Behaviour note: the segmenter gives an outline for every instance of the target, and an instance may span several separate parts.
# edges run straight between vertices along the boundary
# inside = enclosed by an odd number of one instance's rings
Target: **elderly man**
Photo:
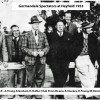
[[[28,23],[32,25],[32,30],[27,33],[26,34],[23,40],[22,45],[22,50],[25,56],[26,72],[28,84],[29,87],[42,87],[45,79],[45,65],[46,57],[45,57],[49,50],[49,47],[46,35],[45,34],[45,33],[40,32],[39,29],[39,23],[42,21],[39,21],[37,16],[33,16],[31,19],[31,22]],[[39,96],[34,96],[37,98],[42,98]]]
[[[97,41],[98,43],[97,36],[96,37],[95,33],[93,33],[92,29],[93,23],[84,22],[82,25],[82,32],[76,35],[76,40],[74,42],[74,46],[73,44],[71,50],[73,50],[73,56],[76,57],[76,60],[75,60],[78,73],[79,73],[79,76],[81,83],[82,88],[94,88],[96,79],[95,74],[95,69],[94,65],[96,64],[97,56],[97,52],[98,48]],[[85,98],[91,99],[96,98],[96,97],[90,95],[86,95],[82,97]]]

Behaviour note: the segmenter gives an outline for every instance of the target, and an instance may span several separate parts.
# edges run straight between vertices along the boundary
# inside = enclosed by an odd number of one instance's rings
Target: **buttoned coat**
[[[69,48],[72,41],[71,37],[70,39],[70,34],[67,33],[69,32],[65,32],[64,30],[63,35],[61,38],[58,34],[56,30],[53,34],[52,32],[50,37],[51,39],[49,45],[50,45],[50,49],[47,57],[48,60],[47,63],[50,64],[54,62],[65,61],[63,62],[69,61],[69,51],[70,53]]]
[[[19,57],[18,58],[15,58],[15,45],[14,45],[14,39],[12,35],[6,35],[7,52],[8,51],[8,60],[9,62],[22,62],[23,59],[22,50],[21,49],[22,48],[22,36],[21,35],[19,36],[19,40],[18,40],[18,48],[19,50],[18,51],[19,51]],[[15,59],[13,59],[14,57]],[[16,60],[15,59],[16,59]],[[15,61],[14,60],[15,60]]]
[[[35,58],[32,54],[33,51],[37,51],[42,50],[44,53],[45,54],[43,57],[40,57],[40,61],[43,65],[45,63],[46,59],[45,55],[46,55],[48,53],[49,49],[49,47],[47,39],[46,34],[39,31],[38,34],[38,45],[36,42],[34,35],[32,31],[28,31],[30,32],[27,32],[23,38],[22,45],[22,51],[25,56],[25,59],[26,65],[34,65],[36,60],[36,56]]]

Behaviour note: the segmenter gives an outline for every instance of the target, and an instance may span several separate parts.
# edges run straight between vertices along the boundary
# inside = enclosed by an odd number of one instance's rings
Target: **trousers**
[[[65,85],[68,75],[68,68],[69,62],[65,61],[67,62],[63,61],[65,62],[62,61],[56,62],[57,61],[53,62],[50,64],[50,67],[52,71],[54,79],[54,83],[53,87],[63,87]]]
[[[17,70],[15,69],[16,70],[12,69],[8,69],[8,87],[13,87],[17,86],[18,83],[19,87],[24,87],[25,86],[26,76],[26,70],[24,69]],[[16,78],[17,76],[17,80],[15,80]]]
[[[26,70],[27,82],[27,86],[30,87],[42,87],[44,83],[45,77],[45,64],[41,64],[40,60],[38,59],[35,63],[34,65],[26,65]]]
[[[94,66],[91,61],[89,55],[85,55],[83,56],[78,56],[76,60],[76,65],[79,76],[81,83],[82,88],[94,88],[96,79],[95,69]]]

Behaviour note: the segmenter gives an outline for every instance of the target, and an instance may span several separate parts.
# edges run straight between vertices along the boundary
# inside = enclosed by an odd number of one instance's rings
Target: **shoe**
[[[51,99],[56,99],[56,95],[51,95]]]
[[[75,82],[71,82],[69,81],[66,85],[70,87],[76,87],[76,83]]]
[[[42,99],[42,95],[35,95],[35,98],[38,99]]]
[[[15,95],[8,95],[8,97],[6,98],[10,99],[14,99],[15,97]]]
[[[93,99],[100,99],[98,98],[94,96],[93,95]]]
[[[87,97],[89,98],[85,98],[88,99],[93,99],[93,97]]]
[[[78,98],[81,99],[86,99],[85,95],[78,95]]]
[[[26,97],[27,99],[31,99],[35,96],[31,95],[27,95]]]

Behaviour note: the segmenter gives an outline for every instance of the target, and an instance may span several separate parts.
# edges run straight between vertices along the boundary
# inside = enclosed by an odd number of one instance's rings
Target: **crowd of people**
[[[72,13],[69,11],[58,11],[60,12],[53,11],[49,12],[52,14],[48,17],[48,12],[42,10],[41,14],[42,18],[46,21],[45,26],[45,31],[44,33],[39,31],[39,23],[41,23],[37,16],[32,16],[29,23],[32,27],[33,28],[29,31],[24,31],[22,35],[20,32],[19,26],[15,25],[10,26],[11,31],[9,33],[4,27],[5,31],[4,32],[0,31],[0,42],[1,46],[0,50],[0,63],[4,62],[3,63],[4,67],[8,68],[8,63],[11,62],[16,62],[21,64],[25,66],[25,68],[20,70],[16,69],[8,69],[8,87],[16,87],[16,84],[19,84],[19,87],[25,87],[25,86],[33,88],[36,87],[42,87],[44,83],[45,79],[45,72],[46,64],[48,65],[52,72],[54,80],[54,85],[53,83],[52,87],[61,88],[66,87],[66,84],[69,86],[74,87],[76,87],[75,76],[75,68],[77,69],[82,89],[83,88],[89,88],[100,87],[100,36],[100,32],[99,21],[97,21],[97,23],[92,22],[87,19],[82,20],[81,17],[73,18],[72,20]],[[86,99],[96,99],[96,97],[92,95],[82,95],[81,99],[85,98]],[[64,99],[64,95],[51,95],[51,98],[56,99],[56,98],[60,99]],[[35,95],[35,98],[41,99],[43,95]],[[98,74],[96,78],[95,72],[95,68],[97,68],[98,66]],[[28,95],[27,98],[33,98],[34,95]],[[14,95],[12,95],[7,98],[14,98]],[[68,77],[69,74],[69,81],[66,83],[66,81]],[[0,24],[0,28],[2,24],[2,22],[1,21]],[[15,76],[17,76],[17,82],[15,77]]]

